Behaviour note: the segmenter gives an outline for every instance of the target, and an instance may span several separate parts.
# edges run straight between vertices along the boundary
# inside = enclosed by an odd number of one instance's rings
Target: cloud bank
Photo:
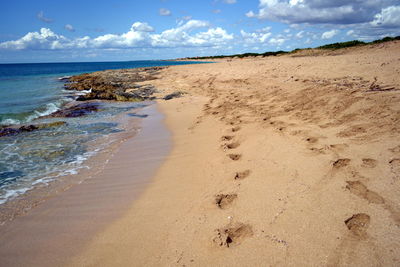
[[[41,28],[39,32],[30,32],[19,39],[0,43],[0,49],[19,50],[29,49],[34,50],[49,50],[64,49],[87,48],[114,48],[118,49],[135,48],[156,48],[179,47],[214,47],[222,45],[233,39],[233,34],[229,34],[223,29],[219,27],[211,28],[209,22],[198,20],[190,20],[185,23],[179,25],[178,27],[166,30],[160,33],[155,33],[154,28],[144,22],[137,22],[133,23],[129,31],[122,34],[107,34],[92,38],[88,36],[72,39],[66,37],[55,33],[51,30],[47,28]],[[199,29],[207,28],[202,31]]]
[[[398,0],[308,0],[259,0],[259,9],[257,12],[249,11],[246,16],[260,19],[264,19],[291,24],[299,24],[303,23],[316,24],[339,24],[343,25],[361,23],[371,23],[374,25],[396,27],[400,26],[399,12],[400,6]]]

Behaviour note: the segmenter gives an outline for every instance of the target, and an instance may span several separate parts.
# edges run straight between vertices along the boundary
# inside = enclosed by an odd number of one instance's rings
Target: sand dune
[[[186,91],[185,97],[158,102],[167,116],[166,123],[173,134],[174,146],[171,153],[154,178],[153,182],[122,218],[97,235],[91,243],[71,264],[115,266],[277,266],[398,266],[400,262],[400,68],[400,41],[339,51],[334,53],[229,60],[211,64],[169,67],[161,72],[159,79],[150,82],[163,92]]]

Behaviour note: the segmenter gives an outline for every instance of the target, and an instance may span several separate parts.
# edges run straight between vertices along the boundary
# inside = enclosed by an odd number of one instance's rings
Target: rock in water
[[[59,110],[47,116],[48,117],[78,117],[87,115],[93,112],[96,112],[100,110],[100,103],[88,102],[89,103],[84,103],[78,104],[74,106],[68,107],[64,109]]]
[[[25,125],[18,127],[6,127],[0,128],[0,137],[7,136],[11,136],[22,133],[23,132],[31,132],[37,130],[43,129],[60,126],[66,124],[66,122],[62,121],[56,121],[56,122],[37,124]]]

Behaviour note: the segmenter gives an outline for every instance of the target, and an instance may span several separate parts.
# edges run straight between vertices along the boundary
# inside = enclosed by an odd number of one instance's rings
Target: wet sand
[[[334,52],[308,51],[302,54],[263,58],[235,59],[212,64],[170,67],[162,71],[158,79],[151,82],[163,93],[182,91],[187,93],[181,98],[159,102],[168,127],[172,131],[173,147],[170,154],[158,170],[153,181],[118,220],[107,226],[69,262],[69,266],[352,266],[398,266],[400,259],[400,141],[400,41]]]
[[[22,216],[20,216],[0,227],[0,266],[60,266],[69,261],[72,256],[80,252],[84,245],[89,242],[94,235],[124,213],[143,190],[151,181],[152,176],[171,148],[170,135],[162,122],[164,116],[158,111],[156,106],[152,105],[141,110],[140,114],[148,114],[147,118],[142,121],[141,130],[135,137],[122,140],[118,148],[113,150],[113,155],[103,155],[110,159],[102,168],[96,168],[84,174],[91,177],[78,184],[73,185],[67,190],[48,199]]]

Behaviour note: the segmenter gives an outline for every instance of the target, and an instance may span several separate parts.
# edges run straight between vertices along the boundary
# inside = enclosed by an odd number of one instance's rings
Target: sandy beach
[[[154,177],[152,182],[122,217],[97,234],[81,253],[72,259],[69,266],[349,266],[398,266],[400,259],[400,199],[399,194],[400,160],[399,125],[400,115],[400,42],[392,42],[356,48],[332,51],[305,51],[299,54],[263,58],[231,59],[212,64],[170,67],[162,71],[158,79],[150,82],[164,93],[178,90],[186,93],[184,97],[158,102],[173,137],[173,149]]]
[[[332,51],[308,50],[282,56],[225,59],[215,63],[173,66],[160,70],[155,80],[142,82],[156,87],[160,96],[179,91],[183,97],[157,101],[157,106],[165,117],[163,121],[171,134],[172,149],[168,149],[169,134],[164,132],[162,141],[156,138],[161,128],[148,128],[144,139],[133,138],[123,143],[114,156],[122,160],[108,166],[102,173],[102,186],[95,180],[75,186],[58,197],[50,200],[26,216],[22,216],[9,225],[19,237],[9,232],[11,243],[0,245],[2,266],[56,266],[363,266],[398,266],[400,262],[400,107],[400,41]],[[56,219],[40,226],[49,210],[55,215],[66,214],[66,209],[75,215],[61,225]],[[140,142],[151,147],[141,151],[154,152],[142,155],[146,163],[130,156]],[[36,239],[45,233],[49,226],[51,233],[78,233],[90,230],[87,234],[46,236],[32,249]],[[132,175],[147,177],[136,191]],[[115,175],[123,175],[122,183],[108,180]],[[93,204],[105,197],[104,207]],[[161,153],[154,147],[163,146]],[[91,230],[91,220],[97,226]],[[25,233],[19,230],[31,226]],[[87,220],[82,225],[81,215]],[[112,212],[110,220],[106,212]],[[105,196],[97,192],[108,192]]]

